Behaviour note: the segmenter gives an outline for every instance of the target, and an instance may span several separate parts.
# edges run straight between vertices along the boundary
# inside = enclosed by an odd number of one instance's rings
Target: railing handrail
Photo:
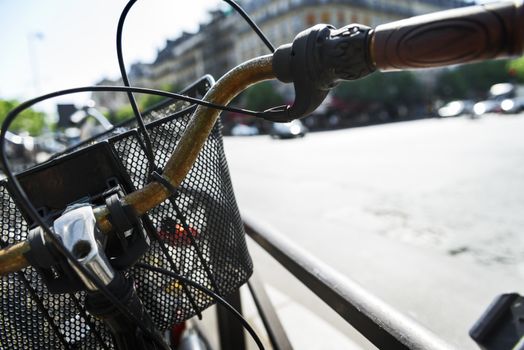
[[[415,321],[399,312],[375,296],[371,294],[356,282],[341,274],[289,240],[286,236],[243,211],[242,215],[246,232],[252,239],[329,306],[372,343],[380,349],[389,349],[452,350],[454,347]]]

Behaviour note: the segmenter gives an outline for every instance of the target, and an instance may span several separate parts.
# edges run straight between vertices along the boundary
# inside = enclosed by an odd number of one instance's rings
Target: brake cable
[[[146,155],[149,161],[150,173],[157,169],[155,162],[154,152],[150,136],[145,126],[145,124],[132,91],[127,91],[128,100],[132,108],[137,125],[144,142]],[[126,69],[123,56],[122,42],[123,26],[129,12],[137,0],[129,0],[122,12],[118,21],[116,39],[116,48],[119,68],[124,86],[131,87]],[[233,0],[223,0],[233,8],[245,21],[252,29],[267,47],[272,54],[276,51],[273,45],[247,13]]]

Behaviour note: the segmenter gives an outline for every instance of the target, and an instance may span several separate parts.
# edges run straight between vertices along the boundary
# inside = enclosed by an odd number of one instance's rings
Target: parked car
[[[438,109],[438,116],[442,118],[447,117],[454,117],[462,115],[471,115],[473,112],[473,108],[474,104],[473,101],[467,100],[456,100],[448,103],[442,107]]]
[[[489,90],[489,99],[496,99],[500,101],[501,101],[506,98],[509,98],[514,97],[517,89],[517,86],[513,84],[509,83],[499,83],[492,85]]]
[[[478,116],[487,113],[517,113],[524,107],[521,107],[524,94],[524,88],[521,86],[508,83],[499,83],[492,86],[491,87],[488,94],[488,99],[477,103],[474,107],[474,113]]]
[[[501,101],[499,100],[491,99],[490,99],[478,102],[474,105],[473,110],[475,115],[478,116],[488,113],[496,113],[501,112]]]
[[[300,120],[295,120],[288,123],[274,123],[271,128],[269,133],[272,138],[287,138],[304,137],[308,130]]]
[[[506,99],[501,102],[501,108],[503,113],[514,114],[524,111],[524,97],[516,97],[514,98],[510,98]]]
[[[231,135],[234,136],[251,136],[258,135],[259,131],[257,127],[244,124],[236,124],[231,130]]]

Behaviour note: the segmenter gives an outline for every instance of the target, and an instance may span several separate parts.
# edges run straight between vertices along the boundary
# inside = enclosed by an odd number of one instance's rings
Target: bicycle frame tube
[[[175,188],[180,185],[196,160],[200,151],[220,114],[220,110],[198,106],[194,115],[163,171],[163,175]],[[203,99],[216,104],[226,105],[236,96],[250,86],[264,80],[275,79],[272,67],[272,55],[267,55],[250,60],[226,73],[209,91]],[[166,188],[157,182],[151,182],[141,189],[126,196],[122,199],[123,203],[131,206],[139,216],[144,214],[168,198],[170,194]],[[95,209],[98,225],[103,232],[109,232],[112,227],[108,219],[108,208],[103,206]]]

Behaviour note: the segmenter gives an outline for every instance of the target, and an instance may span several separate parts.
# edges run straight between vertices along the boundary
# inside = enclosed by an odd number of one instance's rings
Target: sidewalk
[[[355,350],[363,349],[349,339],[335,328],[315,314],[290,298],[282,292],[270,286],[265,285],[266,290],[274,306],[282,324],[294,349],[307,350],[330,350],[334,349]],[[242,288],[241,291],[243,301],[244,314],[250,324],[252,324],[260,335],[264,334],[264,343],[269,344],[264,332],[262,323],[258,315],[247,288]],[[250,340],[248,340],[249,345],[248,350],[257,349],[255,344]],[[272,349],[268,344],[267,349]]]
[[[347,337],[334,327],[320,317],[275,288],[266,284],[266,291],[273,304],[291,343],[294,349],[299,350],[331,350],[335,349],[354,350],[362,350],[364,349]],[[259,336],[266,350],[272,349],[263,325],[250,294],[247,286],[243,286],[240,290],[241,292],[243,315]],[[198,326],[201,327],[214,350],[219,350],[216,319],[215,312],[215,307],[211,307],[203,313],[204,316],[202,321],[198,322]],[[254,350],[258,349],[255,343],[246,331],[247,350]]]

